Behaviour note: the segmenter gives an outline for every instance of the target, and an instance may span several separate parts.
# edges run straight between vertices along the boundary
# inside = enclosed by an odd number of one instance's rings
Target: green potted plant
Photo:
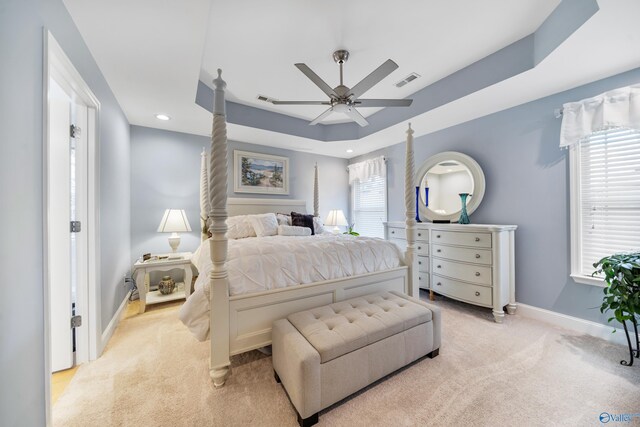
[[[605,257],[592,265],[597,269],[592,275],[603,275],[606,283],[603,301],[599,311],[604,313],[612,310],[613,316],[608,319],[609,323],[614,319],[623,324],[631,357],[630,362],[624,361],[619,362],[626,366],[632,366],[634,357],[640,358],[640,340],[637,329],[638,319],[640,312],[640,251],[625,253],[618,253]],[[626,321],[630,321],[633,326],[634,338],[636,349],[633,348]]]

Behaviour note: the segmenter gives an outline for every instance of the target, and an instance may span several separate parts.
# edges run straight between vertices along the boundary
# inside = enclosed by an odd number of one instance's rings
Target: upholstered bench
[[[318,412],[404,366],[425,356],[434,357],[438,355],[441,339],[441,314],[439,308],[397,292],[380,292],[296,313],[274,322],[272,332],[272,355],[276,380],[282,383],[291,401],[296,408],[301,426],[314,425],[318,420]]]

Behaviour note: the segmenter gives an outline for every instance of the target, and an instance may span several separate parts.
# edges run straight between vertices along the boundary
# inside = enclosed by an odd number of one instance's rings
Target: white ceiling
[[[557,5],[560,0],[511,0],[399,1],[393,2],[364,0],[311,2],[284,0],[266,2],[257,0],[233,1],[192,0],[185,2],[166,0],[110,0],[63,0],[131,124],[205,135],[210,133],[211,114],[194,103],[198,78],[208,81],[216,68],[221,67],[228,85],[228,97],[236,102],[311,120],[322,111],[322,107],[275,106],[256,100],[257,94],[292,100],[322,100],[324,96],[293,64],[298,61],[306,63],[332,86],[338,85],[338,69],[330,55],[336,48],[347,48],[352,55],[345,67],[345,84],[352,86],[389,57],[401,67],[366,94],[367,98],[404,97],[472,63],[534,31]],[[422,135],[640,66],[640,28],[635,17],[640,16],[640,2],[636,0],[599,0],[600,10],[536,68],[411,119],[417,136]],[[323,142],[231,124],[228,129],[230,139],[348,158],[404,140],[406,124],[400,123],[357,141]],[[399,90],[392,85],[412,71],[423,76]],[[153,117],[160,112],[171,115],[172,121],[162,123]],[[376,109],[363,109],[363,115],[372,114]]]

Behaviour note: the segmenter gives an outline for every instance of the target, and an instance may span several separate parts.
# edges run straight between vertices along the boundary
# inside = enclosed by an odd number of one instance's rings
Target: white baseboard
[[[582,333],[603,339],[607,341],[622,345],[627,346],[627,342],[623,329],[616,329],[615,333],[612,332],[614,327],[555,312],[521,303],[517,303],[517,307],[516,314],[529,318],[545,322],[577,332]]]
[[[102,334],[98,357],[101,356],[107,344],[114,332],[122,317],[132,291],[130,290],[126,295],[121,304],[110,321],[107,327]]]

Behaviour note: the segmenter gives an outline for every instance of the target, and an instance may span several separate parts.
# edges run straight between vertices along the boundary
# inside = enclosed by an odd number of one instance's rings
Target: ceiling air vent
[[[258,100],[270,103],[273,101],[274,101],[274,99],[270,97],[258,94],[257,97]]]
[[[396,87],[400,88],[414,80],[420,77],[420,75],[414,72],[395,84]]]

